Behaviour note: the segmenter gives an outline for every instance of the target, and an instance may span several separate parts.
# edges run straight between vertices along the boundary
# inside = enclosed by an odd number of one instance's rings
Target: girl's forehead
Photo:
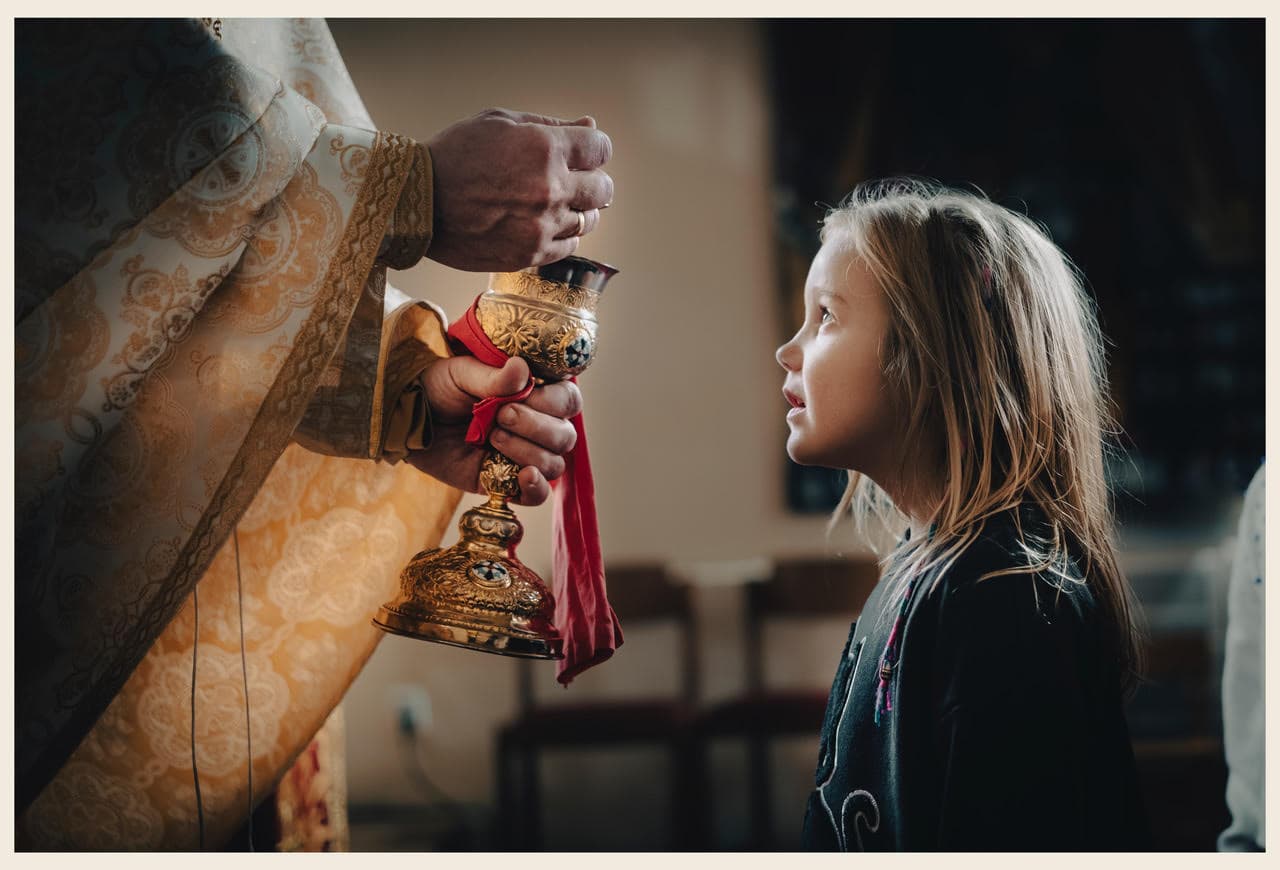
[[[876,284],[867,265],[856,248],[849,240],[825,242],[815,256],[810,269],[806,290],[814,293],[823,292],[841,295],[860,294]]]
[[[850,260],[859,257],[859,252],[857,246],[851,237],[843,235],[830,238],[821,244],[814,261],[820,260],[831,263]]]

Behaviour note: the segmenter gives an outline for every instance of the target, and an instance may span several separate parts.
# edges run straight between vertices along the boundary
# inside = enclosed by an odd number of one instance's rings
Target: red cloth
[[[555,603],[555,623],[563,638],[564,658],[558,663],[557,680],[566,687],[578,674],[610,658],[623,641],[621,626],[607,599],[595,506],[594,489],[582,413],[570,419],[578,435],[574,449],[565,455],[566,469],[560,479],[550,482],[553,490],[553,570],[551,588]],[[447,332],[456,350],[469,352],[482,362],[500,368],[509,356],[490,341],[481,327],[474,304]],[[480,447],[486,444],[498,411],[507,403],[526,399],[535,385],[532,379],[520,392],[505,396],[487,397],[473,406],[473,416],[466,437],[467,443]]]

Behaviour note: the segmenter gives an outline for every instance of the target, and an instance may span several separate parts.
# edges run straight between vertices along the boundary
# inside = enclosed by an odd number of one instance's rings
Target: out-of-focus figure
[[[1228,769],[1226,800],[1233,821],[1217,840],[1220,851],[1261,851],[1265,849],[1265,684],[1264,661],[1265,581],[1265,464],[1256,473],[1246,493],[1237,538],[1236,553],[1229,580],[1224,667],[1222,684],[1224,748]]]

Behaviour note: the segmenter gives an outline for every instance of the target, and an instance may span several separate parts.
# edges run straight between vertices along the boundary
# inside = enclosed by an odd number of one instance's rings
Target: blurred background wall
[[[1177,781],[1182,807],[1159,807],[1167,847],[1209,848],[1223,818],[1215,649],[1221,630],[1220,595],[1238,498],[1262,455],[1262,26],[1251,22],[1041,22],[465,21],[329,21],[349,69],[378,126],[424,140],[452,122],[492,105],[570,118],[591,113],[614,142],[615,203],[580,252],[622,268],[602,305],[598,360],[583,379],[603,545],[611,563],[663,562],[694,591],[700,704],[726,699],[744,689],[744,586],[779,560],[864,554],[849,528],[824,533],[833,476],[787,469],[780,373],[772,352],[794,326],[787,295],[802,285],[822,211],[863,178],[907,172],[978,187],[1043,221],[1089,277],[1112,348],[1112,375],[1128,452],[1116,460],[1124,564],[1146,605],[1161,673],[1140,691],[1129,711],[1155,796]],[[381,645],[345,700],[353,849],[498,848],[509,820],[498,811],[494,747],[499,729],[520,711],[519,662],[390,636]],[[671,844],[670,755],[660,747],[546,752],[541,765],[541,846],[552,849],[650,850]],[[713,753],[711,845],[794,848],[816,755],[816,732],[779,741],[770,752],[772,831],[751,831],[746,750],[730,742]],[[669,694],[679,689],[679,628],[635,626],[615,658],[561,691],[547,663],[532,667],[534,702],[547,705]],[[763,656],[770,680],[822,689],[829,681],[849,623],[839,614],[774,630]],[[486,280],[427,263],[391,279],[403,291],[460,314]],[[527,531],[519,555],[545,576],[550,564],[550,510],[520,510]],[[413,736],[400,729],[406,713],[416,722]]]

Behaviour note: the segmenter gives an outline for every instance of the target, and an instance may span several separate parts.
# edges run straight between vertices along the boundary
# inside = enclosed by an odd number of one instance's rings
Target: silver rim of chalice
[[[571,255],[558,261],[540,266],[530,267],[524,271],[538,276],[546,280],[602,293],[606,282],[619,271],[616,267],[578,255]]]

